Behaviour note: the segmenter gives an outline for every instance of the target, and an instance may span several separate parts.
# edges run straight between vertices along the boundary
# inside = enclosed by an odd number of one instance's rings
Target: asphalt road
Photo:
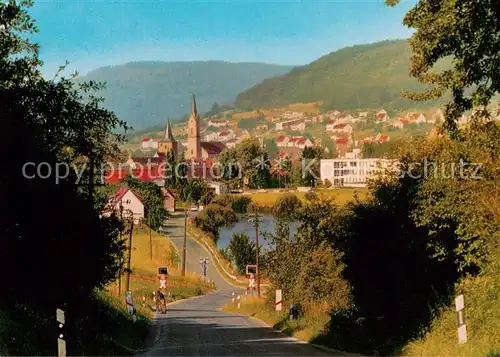
[[[166,315],[156,315],[154,319],[157,326],[154,346],[141,356],[343,356],[344,354],[329,353],[315,347],[285,336],[279,332],[250,317],[222,312],[217,309],[230,301],[232,292],[241,293],[240,289],[232,286],[219,274],[213,265],[209,263],[208,277],[216,282],[217,291],[211,294],[182,301],[175,302],[168,307]],[[187,271],[200,273],[199,258],[211,257],[203,246],[188,237],[187,244]],[[167,233],[181,254],[183,241],[184,227],[184,218],[174,218],[169,221]]]

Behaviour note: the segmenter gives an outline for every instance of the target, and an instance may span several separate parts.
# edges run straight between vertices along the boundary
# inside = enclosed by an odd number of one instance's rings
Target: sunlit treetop
[[[464,112],[476,107],[485,107],[500,90],[500,6],[497,0],[420,0],[406,15],[403,22],[405,26],[417,29],[409,41],[413,51],[411,62],[410,75],[421,82],[429,85],[429,89],[422,93],[403,93],[405,97],[418,101],[422,101],[439,98],[446,92],[451,92],[453,100],[445,106],[445,128],[452,133],[456,131],[456,121]],[[439,60],[447,57],[452,57],[452,67],[440,72],[431,71],[433,65]],[[395,6],[400,0],[386,0],[386,5]],[[485,117],[489,114],[485,110],[478,112],[479,116]],[[465,90],[472,88],[472,94],[466,95]]]

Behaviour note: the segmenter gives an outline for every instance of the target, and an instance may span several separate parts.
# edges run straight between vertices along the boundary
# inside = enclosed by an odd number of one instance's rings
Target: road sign
[[[168,275],[168,267],[159,267],[158,270],[158,274],[161,275]]]
[[[257,272],[257,265],[247,265],[246,268],[246,275],[252,274],[256,274]]]

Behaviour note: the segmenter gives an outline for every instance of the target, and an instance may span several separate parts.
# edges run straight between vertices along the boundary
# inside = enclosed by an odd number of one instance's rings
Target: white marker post
[[[240,309],[240,300],[241,298],[239,294],[237,298],[238,303],[237,308]]]
[[[232,301],[234,304],[235,300],[235,294],[236,293],[232,292]]]
[[[282,290],[276,290],[276,301],[275,303],[276,311],[282,311]]]
[[[63,310],[57,308],[56,313],[56,319],[59,324],[58,346],[58,357],[66,357],[66,343],[65,339],[66,337],[64,334],[65,314]]]
[[[463,343],[467,342],[467,334],[465,320],[464,307],[465,307],[463,294],[455,298],[455,302],[457,315],[458,333],[459,344],[463,344]]]

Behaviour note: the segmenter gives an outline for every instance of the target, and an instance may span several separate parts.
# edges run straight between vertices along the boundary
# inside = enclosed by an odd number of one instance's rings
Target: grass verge
[[[220,309],[223,311],[233,313],[241,314],[254,317],[262,321],[285,334],[285,335],[292,336],[304,341],[309,342],[322,333],[329,319],[326,314],[317,314],[317,316],[308,318],[301,317],[297,320],[292,321],[289,318],[287,306],[283,306],[282,312],[277,312],[270,302],[264,298],[250,297],[242,297],[239,310],[236,302],[227,304]]]

